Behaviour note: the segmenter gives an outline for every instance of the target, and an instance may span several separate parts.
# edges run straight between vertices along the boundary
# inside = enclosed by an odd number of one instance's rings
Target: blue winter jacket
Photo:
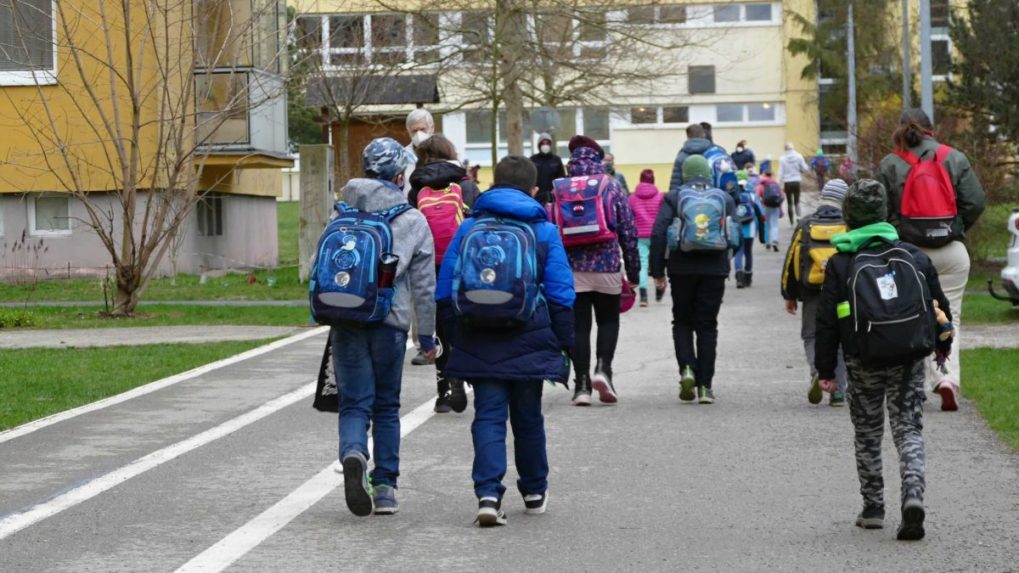
[[[550,380],[566,383],[570,368],[563,356],[563,351],[571,351],[574,340],[573,308],[575,297],[573,274],[557,229],[548,219],[547,211],[524,191],[507,187],[494,187],[482,194],[475,204],[470,218],[464,221],[449,246],[439,274],[436,295],[438,318],[452,335],[452,349],[444,371],[446,376],[468,380],[493,380],[516,381]],[[466,326],[455,316],[452,305],[452,286],[456,263],[459,258],[463,238],[479,217],[488,214],[525,221],[533,225],[538,243],[538,261],[544,264],[541,273],[541,290],[543,299],[530,322],[519,329],[502,329]]]

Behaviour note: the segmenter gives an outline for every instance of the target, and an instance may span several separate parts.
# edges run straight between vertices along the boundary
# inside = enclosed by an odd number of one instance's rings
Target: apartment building
[[[805,60],[790,56],[785,47],[789,37],[798,31],[785,15],[790,9],[814,17],[814,3],[806,0],[779,2],[690,2],[671,0],[648,6],[632,6],[624,1],[597,5],[608,25],[585,29],[583,22],[573,21],[573,48],[581,59],[587,50],[599,50],[615,40],[609,31],[613,22],[623,23],[644,33],[673,38],[691,38],[690,44],[668,54],[669,75],[646,86],[614,89],[596,106],[557,105],[560,127],[556,134],[563,155],[567,138],[576,133],[589,135],[614,154],[623,171],[634,176],[641,167],[654,167],[666,179],[677,151],[685,139],[684,129],[689,123],[706,121],[714,125],[714,141],[730,149],[745,138],[761,159],[769,154],[778,158],[786,141],[792,141],[805,153],[818,145],[817,82],[800,79]],[[429,74],[429,62],[442,60],[452,46],[462,46],[475,40],[461,29],[490,35],[492,23],[483,11],[441,11],[425,15],[392,12],[393,3],[347,2],[340,0],[299,0],[293,3],[298,10],[300,27],[315,38],[323,69],[341,76],[353,65],[406,65],[418,76]],[[491,165],[492,127],[497,131],[499,156],[507,152],[503,112],[494,117],[488,106],[468,103],[477,95],[459,85],[453,87],[436,71],[439,102],[425,106],[441,115],[441,128],[472,164]],[[364,113],[405,114],[416,105],[411,101],[365,109]],[[537,144],[537,133],[526,121],[525,153],[532,153]],[[410,11],[420,3],[395,3]],[[534,35],[534,14],[529,16],[529,28]]]
[[[110,167],[129,163],[110,161],[115,139],[128,140],[127,152],[139,154],[138,169],[152,169],[138,187],[137,225],[142,233],[149,193],[171,198],[175,189],[157,162],[193,161],[202,201],[192,210],[171,250],[179,272],[195,272],[224,267],[273,266],[277,259],[275,197],[280,193],[281,169],[293,163],[288,157],[285,80],[287,65],[285,44],[286,6],[283,0],[132,0],[129,21],[119,2],[105,7],[91,0],[0,0],[0,246],[0,275],[95,275],[110,264],[111,256],[89,223],[96,216],[122,226],[121,187],[129,178]],[[92,212],[71,191],[83,191]],[[30,253],[16,244],[43,245]],[[159,269],[168,271],[172,262],[166,256]],[[130,43],[124,40],[126,28],[135,33]],[[157,25],[147,25],[144,18],[156,19]]]

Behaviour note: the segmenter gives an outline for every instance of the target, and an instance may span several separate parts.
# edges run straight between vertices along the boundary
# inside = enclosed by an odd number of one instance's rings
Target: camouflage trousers
[[[855,430],[855,450],[860,489],[866,507],[884,507],[884,485],[882,471],[881,446],[884,429],[884,411],[886,403],[893,441],[899,454],[899,466],[902,483],[902,498],[917,497],[922,499],[925,488],[925,452],[922,438],[925,371],[924,361],[917,361],[904,365],[880,369],[865,368],[856,359],[846,356],[849,382],[848,399],[851,419]]]

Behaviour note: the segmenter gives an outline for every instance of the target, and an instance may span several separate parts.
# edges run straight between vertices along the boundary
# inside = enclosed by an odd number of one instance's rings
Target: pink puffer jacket
[[[637,185],[633,194],[628,198],[629,204],[634,214],[639,239],[650,238],[658,211],[664,196],[655,185],[641,182]]]

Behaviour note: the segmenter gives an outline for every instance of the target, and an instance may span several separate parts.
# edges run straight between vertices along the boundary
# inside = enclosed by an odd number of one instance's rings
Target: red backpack
[[[458,184],[452,183],[449,188],[437,190],[429,187],[422,188],[419,192],[417,202],[419,211],[425,216],[433,237],[436,265],[440,265],[446,251],[462,222],[466,211],[463,196],[462,188]]]
[[[910,169],[905,182],[899,207],[900,217],[900,235],[903,240],[920,246],[934,248],[943,246],[951,242],[954,236],[952,227],[958,213],[954,188],[949,174],[943,165],[952,148],[946,145],[940,145],[932,159],[924,159],[909,151],[898,151],[894,153],[909,165]]]

